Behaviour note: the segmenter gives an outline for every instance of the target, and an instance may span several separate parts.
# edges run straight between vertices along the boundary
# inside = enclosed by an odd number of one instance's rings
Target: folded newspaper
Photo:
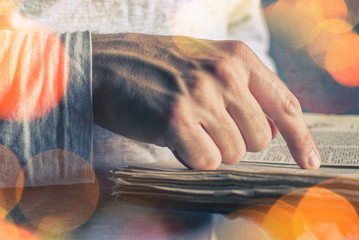
[[[278,136],[269,146],[266,150],[258,153],[248,153],[242,161],[234,165],[221,165],[218,170],[188,170],[176,160],[164,162],[117,168],[112,171],[112,179],[116,184],[113,188],[113,193],[120,202],[133,205],[186,210],[201,210],[213,212],[230,212],[241,207],[256,204],[272,204],[277,199],[286,194],[296,190],[327,183],[338,193],[343,196],[355,206],[359,206],[359,116],[349,115],[326,115],[305,113],[305,120],[314,138],[322,158],[322,167],[317,170],[303,170],[298,167],[291,156],[282,137]]]

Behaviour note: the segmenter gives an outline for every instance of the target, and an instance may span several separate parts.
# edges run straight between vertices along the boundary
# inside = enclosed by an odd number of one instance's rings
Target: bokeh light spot
[[[23,31],[2,31],[0,34],[0,44],[2,47],[0,50],[0,70],[1,74],[0,81],[0,118],[12,121],[24,121],[38,118],[55,108],[62,99],[67,85],[69,72],[69,59],[59,38],[55,35],[49,32]]]
[[[359,87],[359,70],[358,72],[359,66],[359,57],[352,65],[344,69],[340,70],[328,70],[328,71],[335,81],[340,84],[347,87]]]
[[[304,231],[304,227],[300,220],[294,215],[296,208],[292,205],[282,200],[278,200],[271,208],[267,214],[263,222],[262,227],[271,235],[272,239],[297,239],[301,236]]]
[[[327,32],[335,34],[345,33],[351,31],[353,28],[353,26],[347,22],[339,19],[328,19],[330,20],[325,20],[318,23],[318,28]]]
[[[308,7],[302,7],[299,1],[297,4],[296,1],[288,1],[280,0],[272,7],[265,11],[269,29],[273,37],[284,46],[288,47],[291,49],[296,49],[304,46],[312,40],[312,32],[316,25],[316,21]]]
[[[273,37],[284,46],[288,47],[291,49],[297,49],[306,45],[312,42],[322,30],[334,33],[340,33],[350,31],[353,25],[351,19],[348,15],[347,7],[344,0],[280,0],[272,6],[265,9],[265,13],[270,30]]]
[[[6,217],[8,218],[0,218],[0,239],[7,239],[16,240],[20,240],[20,238],[19,233],[17,228],[10,217]]]
[[[63,150],[58,149],[39,154],[30,161],[24,169],[25,175],[32,171],[38,171],[40,176],[32,177],[32,181],[27,175],[25,180],[31,182],[24,184],[34,186],[24,188],[23,195],[21,200],[19,206],[24,216],[34,225],[41,230],[49,232],[65,232],[76,228],[82,225],[91,217],[97,206],[99,195],[99,184],[96,178],[94,183],[88,181],[94,178],[95,174],[92,169],[90,164],[83,158],[73,153]],[[49,176],[49,185],[58,183],[62,185],[35,186],[37,184],[44,185],[46,177]],[[50,177],[48,174],[55,175]]]
[[[35,234],[26,229],[19,226],[16,226],[18,232],[19,238],[21,240],[35,240],[39,239]]]
[[[25,186],[33,186],[56,185],[65,185],[69,184],[89,182],[93,182],[95,178],[95,174],[90,163],[85,159],[78,155],[69,151],[61,149],[48,150],[50,151],[43,152],[35,156],[27,162],[26,166],[23,168],[25,176]]]
[[[294,216],[300,218],[306,229],[316,235],[320,239],[341,239],[347,235],[351,230],[351,226],[359,225],[358,216],[352,205],[343,197],[327,189],[319,187],[311,187],[306,193],[296,209]]]
[[[359,63],[359,36],[355,33],[351,31],[336,34],[331,32],[325,31],[322,29],[314,41],[307,46],[307,50],[308,54],[315,64],[328,71],[336,82],[347,87],[355,87],[359,86],[359,73],[358,69]],[[332,27],[335,24],[331,24]],[[345,28],[341,30],[345,30]]]
[[[346,21],[348,17],[348,13],[346,4],[344,0],[310,0],[310,7],[313,13],[317,16],[317,20],[320,21],[322,20],[335,18],[340,19],[344,21]]]
[[[325,67],[328,71],[332,71],[341,70],[350,67],[359,57],[359,37],[357,34],[350,32],[344,34],[338,35],[328,44],[325,57]]]
[[[2,218],[16,206],[20,199],[22,194],[24,182],[24,174],[20,164],[17,158],[11,150],[4,146],[0,144],[0,208],[4,210],[0,212],[0,218]]]
[[[326,31],[318,25],[317,30],[318,33],[316,37],[311,43],[307,45],[307,51],[308,55],[315,64],[324,69],[330,71],[335,71],[344,69],[349,67],[355,63],[359,55],[359,37],[354,33],[350,31],[336,34],[331,32]]]
[[[356,194],[358,187],[358,181],[355,179],[338,178],[325,181],[314,187],[301,189],[290,192],[279,199],[272,205],[257,204],[237,211],[227,216],[229,220],[224,220],[215,226],[217,236],[223,237],[222,239],[268,239],[272,240],[285,239],[357,239],[359,235],[359,219],[356,211],[359,207]],[[346,195],[348,199],[337,193],[338,191]],[[347,200],[351,199],[355,205]],[[250,232],[250,234],[244,234],[243,232]]]
[[[331,41],[328,45],[328,47],[325,58],[325,66],[327,70],[331,75],[335,81],[344,86],[349,87],[358,87],[359,85],[359,36],[353,32],[349,32],[339,36]]]

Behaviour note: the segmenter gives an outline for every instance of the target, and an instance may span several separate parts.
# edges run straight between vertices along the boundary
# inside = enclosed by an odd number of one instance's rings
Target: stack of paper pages
[[[322,158],[322,167],[318,170],[302,170],[296,165],[289,152],[282,137],[278,136],[267,149],[259,153],[248,153],[242,161],[235,165],[221,165],[218,170],[210,171],[204,171],[188,170],[175,160],[144,165],[117,168],[112,171],[112,179],[116,184],[113,189],[113,193],[120,202],[136,205],[164,208],[194,210],[201,210],[217,212],[230,212],[241,207],[256,204],[271,204],[283,195],[290,193],[295,194],[296,190],[318,185],[328,188],[343,196],[355,206],[359,206],[359,116],[334,116],[311,114],[304,114],[307,124],[313,135]]]

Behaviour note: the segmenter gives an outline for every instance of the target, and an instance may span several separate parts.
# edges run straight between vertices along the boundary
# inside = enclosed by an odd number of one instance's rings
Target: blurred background
[[[301,103],[304,111],[333,114],[359,114],[359,42],[358,29],[359,1],[355,0],[262,0],[264,15],[266,19],[271,37],[271,55],[275,60],[280,78],[285,81],[290,89],[297,97]]]

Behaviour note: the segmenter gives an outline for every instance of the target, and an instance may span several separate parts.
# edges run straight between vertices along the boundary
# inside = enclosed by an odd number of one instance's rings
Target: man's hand
[[[299,102],[277,77],[277,76],[264,66],[258,58],[244,43],[235,41],[215,41],[203,40],[186,37],[174,37],[133,34],[114,34],[112,35],[93,35],[93,91],[94,119],[96,123],[114,132],[130,137],[170,148],[181,162],[190,168],[199,169],[216,169],[220,163],[233,164],[241,160],[247,151],[254,152],[264,150],[279,130],[283,136],[293,157],[300,167],[314,169],[320,167],[320,158],[312,137],[304,122]]]

